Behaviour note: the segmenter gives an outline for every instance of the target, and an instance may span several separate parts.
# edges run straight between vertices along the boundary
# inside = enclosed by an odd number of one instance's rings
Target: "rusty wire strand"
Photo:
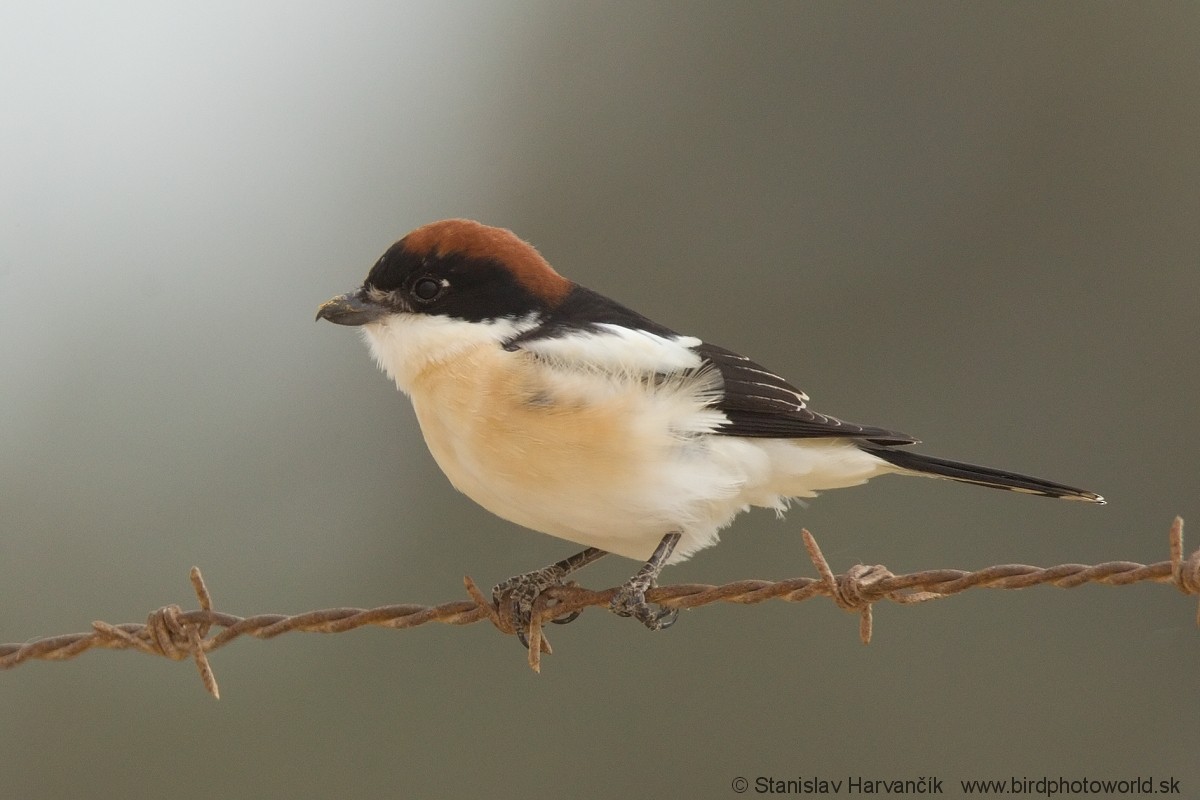
[[[1118,560],[1095,565],[1065,564],[1044,568],[1018,564],[998,565],[975,571],[942,569],[895,575],[882,566],[855,565],[842,574],[834,574],[809,531],[803,531],[804,544],[820,578],[799,577],[780,581],[746,580],[721,585],[680,584],[648,590],[646,600],[673,608],[690,609],[718,602],[755,604],[771,600],[799,602],[819,596],[830,597],[840,608],[860,614],[860,640],[869,644],[872,633],[872,605],[882,599],[904,605],[944,598],[972,588],[1017,589],[1046,584],[1068,589],[1090,583],[1120,586],[1141,582],[1172,583],[1186,595],[1200,595],[1200,550],[1183,557],[1183,518],[1176,517],[1170,529],[1170,560],[1148,565]],[[434,606],[403,604],[371,608],[333,608],[293,615],[265,614],[245,618],[215,610],[199,569],[192,567],[190,578],[201,608],[184,612],[175,604],[152,611],[146,622],[115,625],[96,620],[90,632],[62,635],[16,644],[0,644],[0,669],[9,669],[31,660],[67,660],[89,649],[131,649],[176,660],[192,657],[209,694],[219,698],[219,690],[207,654],[244,635],[266,640],[291,631],[335,633],[367,626],[406,629],[434,622],[461,626],[487,620],[503,633],[516,634],[515,620],[495,606],[468,576],[463,580],[471,599]],[[545,622],[594,606],[606,607],[618,589],[595,591],[569,584],[546,589],[536,600],[527,632],[530,667],[539,672],[541,656],[553,652],[542,631]],[[223,629],[209,636],[212,626]],[[1200,627],[1200,608],[1195,621]]]

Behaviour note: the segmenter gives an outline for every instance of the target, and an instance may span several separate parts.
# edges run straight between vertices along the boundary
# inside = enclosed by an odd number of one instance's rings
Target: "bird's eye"
[[[417,280],[413,286],[412,293],[419,300],[428,302],[436,298],[441,292],[443,288],[442,283],[432,278],[427,277]]]

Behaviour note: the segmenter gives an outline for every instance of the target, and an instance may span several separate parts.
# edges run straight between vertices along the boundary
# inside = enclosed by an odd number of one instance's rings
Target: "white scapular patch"
[[[665,337],[645,331],[608,323],[601,323],[595,326],[600,330],[578,331],[550,338],[536,339],[521,344],[522,349],[563,366],[630,374],[653,373],[667,374],[701,368],[702,358],[692,348],[702,343],[698,338],[686,336]]]

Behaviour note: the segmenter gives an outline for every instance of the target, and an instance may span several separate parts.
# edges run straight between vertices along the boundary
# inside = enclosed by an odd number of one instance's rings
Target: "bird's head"
[[[361,326],[375,356],[383,368],[406,390],[404,375],[428,362],[441,360],[470,345],[510,338],[531,327],[566,296],[574,284],[554,271],[535,248],[508,230],[460,218],[429,223],[402,237],[377,260],[359,289],[330,299],[318,308],[317,317],[340,325]]]

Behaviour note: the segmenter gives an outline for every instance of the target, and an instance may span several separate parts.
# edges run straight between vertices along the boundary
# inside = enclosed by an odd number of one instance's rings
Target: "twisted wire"
[[[811,534],[803,530],[804,544],[820,577],[801,577],[778,581],[744,580],[721,585],[681,584],[653,588],[646,593],[647,601],[673,608],[691,609],[719,602],[753,604],[769,601],[802,602],[818,596],[830,597],[839,607],[860,615],[860,639],[869,644],[873,630],[872,605],[882,600],[908,605],[943,598],[974,588],[1020,589],[1038,585],[1072,588],[1091,583],[1120,586],[1142,582],[1171,583],[1185,595],[1200,596],[1200,550],[1183,557],[1183,518],[1176,517],[1170,529],[1170,559],[1151,565],[1117,560],[1094,565],[1069,563],[1044,568],[1019,564],[997,565],[974,571],[943,569],[895,575],[882,565],[856,565],[838,575],[832,571]],[[366,609],[349,607],[324,609],[294,615],[266,614],[244,617],[217,611],[198,568],[192,567],[190,577],[200,608],[189,612],[174,604],[152,611],[146,622],[114,625],[96,620],[91,631],[43,638],[23,643],[0,644],[0,669],[9,669],[31,660],[66,660],[92,649],[131,649],[176,660],[193,658],[208,693],[219,698],[219,689],[207,654],[244,635],[266,640],[291,631],[337,633],[367,626],[406,629],[432,623],[466,625],[488,620],[503,633],[516,634],[517,621],[484,595],[469,576],[463,580],[471,599],[435,605],[399,604]],[[530,667],[540,671],[541,655],[553,652],[543,633],[544,623],[593,607],[607,607],[618,588],[596,591],[569,584],[546,589],[536,600],[526,632]],[[1200,608],[1195,620],[1200,626]]]

